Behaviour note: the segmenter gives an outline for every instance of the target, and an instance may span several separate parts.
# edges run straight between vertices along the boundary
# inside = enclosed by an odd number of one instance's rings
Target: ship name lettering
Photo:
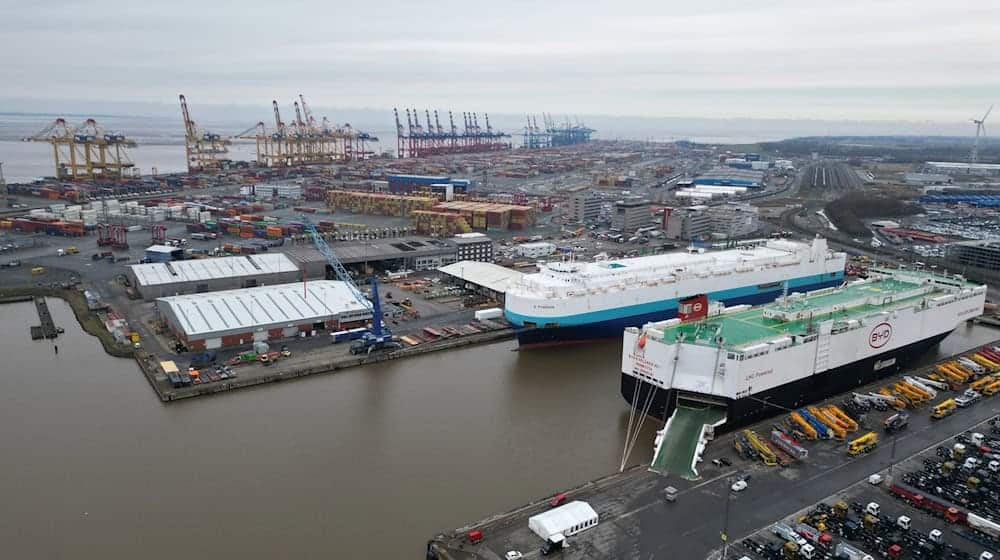
[[[745,379],[749,380],[762,377],[771,374],[775,370],[770,369],[754,372],[748,375]]]

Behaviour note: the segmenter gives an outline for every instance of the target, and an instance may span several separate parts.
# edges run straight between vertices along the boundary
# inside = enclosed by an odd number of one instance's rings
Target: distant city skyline
[[[563,1],[498,3],[441,1],[430,4],[387,0],[365,3],[293,1],[280,4],[251,0],[232,5],[190,1],[130,5],[126,11],[114,0],[81,3],[57,0],[25,6],[10,2],[0,5],[0,37],[9,48],[0,51],[0,72],[5,78],[0,111],[92,111],[97,107],[173,105],[178,91],[187,94],[194,106],[217,108],[266,107],[272,98],[289,105],[293,96],[303,92],[314,106],[382,110],[404,106],[514,114],[549,112],[559,115],[906,121],[952,123],[966,122],[1000,99],[1000,34],[995,33],[996,7],[988,2],[889,1],[876,3],[852,0],[818,6],[809,3],[762,0],[743,6],[721,1],[593,3]]]

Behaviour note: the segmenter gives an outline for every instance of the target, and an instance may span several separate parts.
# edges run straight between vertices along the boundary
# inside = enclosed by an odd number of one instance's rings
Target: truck
[[[834,550],[835,557],[839,559],[850,560],[874,560],[874,557],[850,545],[839,541]]]
[[[849,442],[848,445],[847,454],[851,456],[857,456],[861,454],[870,452],[877,446],[878,438],[876,432],[869,432]]]
[[[65,249],[66,254],[73,255],[77,254],[79,253],[79,249],[75,246],[70,246]]]
[[[956,412],[957,406],[955,399],[949,398],[934,406],[931,412],[931,419],[942,419]]]
[[[798,546],[801,547],[809,543],[800,535],[789,526],[783,523],[776,523],[771,528],[772,533],[785,541],[794,543]]]
[[[904,413],[895,413],[884,420],[883,425],[884,431],[888,434],[892,434],[900,431],[904,429],[908,426],[908,415]]]

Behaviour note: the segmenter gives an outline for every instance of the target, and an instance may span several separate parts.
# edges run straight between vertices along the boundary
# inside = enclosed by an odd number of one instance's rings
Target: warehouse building
[[[472,185],[471,180],[457,179],[452,179],[451,177],[443,176],[405,175],[388,175],[388,191],[393,194],[406,193],[410,193],[415,191],[428,190],[445,194],[445,185],[451,185],[451,189],[453,193],[467,193]]]
[[[156,300],[158,311],[170,331],[191,350],[219,349],[252,344],[256,341],[272,341],[325,331],[333,331],[364,326],[371,318],[371,311],[356,299],[351,289],[341,281],[322,280],[303,283],[294,283],[209,293],[164,297]]]
[[[539,258],[551,255],[556,252],[556,247],[553,243],[545,242],[531,242],[517,245],[515,248],[516,255],[527,258]]]
[[[1000,175],[1000,164],[994,163],[977,163],[955,162],[942,162],[929,161],[925,164],[929,172],[953,175],[980,175],[984,176],[995,175]]]
[[[347,269],[368,273],[374,268],[387,271],[432,269],[457,261],[457,249],[453,240],[416,236],[336,243],[331,247]],[[314,248],[297,248],[285,252],[309,278],[324,278],[331,279],[335,277],[324,256]]]
[[[694,185],[706,185],[727,186],[757,188],[762,187],[764,183],[764,175],[763,171],[757,170],[747,170],[728,168],[716,168],[695,178]]]
[[[144,257],[147,262],[163,263],[167,262],[184,260],[184,249],[182,248],[164,245],[151,245],[144,250]]]
[[[162,297],[285,283],[298,281],[300,277],[299,269],[293,261],[282,253],[265,254],[149,263],[128,266],[128,276],[133,286],[146,301]]]
[[[512,284],[520,282],[525,274],[521,272],[491,263],[487,263],[471,261],[460,261],[437,269],[449,277],[452,282],[460,285],[466,289],[486,296],[494,300],[502,302],[506,292]]]

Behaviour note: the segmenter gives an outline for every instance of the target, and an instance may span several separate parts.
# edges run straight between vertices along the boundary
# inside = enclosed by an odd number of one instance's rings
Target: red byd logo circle
[[[888,343],[892,335],[892,326],[888,323],[883,322],[877,325],[871,330],[868,341],[870,346],[873,348],[879,348]]]
[[[699,312],[702,310],[703,306],[701,302],[697,302],[693,304],[692,309],[695,312]]]

